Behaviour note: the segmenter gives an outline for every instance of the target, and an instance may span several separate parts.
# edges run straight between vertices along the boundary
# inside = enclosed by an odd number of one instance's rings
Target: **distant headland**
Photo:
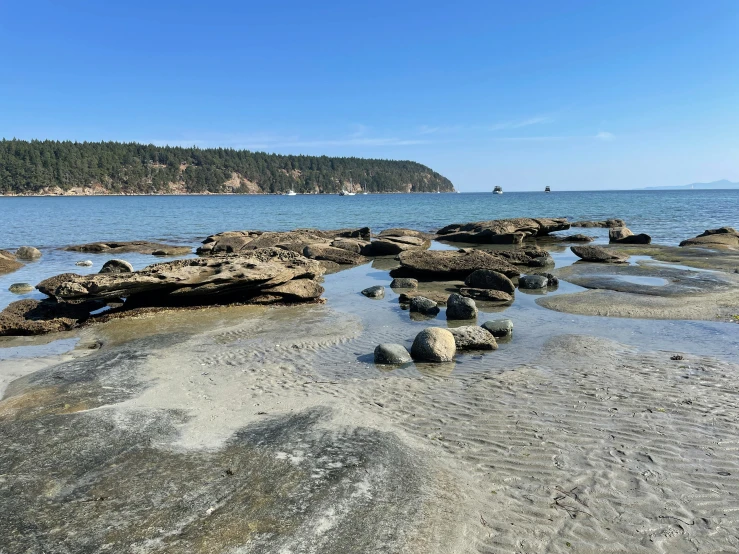
[[[222,148],[188,148],[136,143],[4,140],[0,141],[0,195],[12,196],[153,195],[180,194],[285,194],[291,192],[308,194],[362,193],[421,192],[454,192],[451,180],[417,162],[345,157],[282,155]]]
[[[706,183],[695,183],[679,186],[662,186],[646,187],[642,190],[675,190],[698,189],[702,190],[711,189],[739,189],[739,183],[724,179]]]

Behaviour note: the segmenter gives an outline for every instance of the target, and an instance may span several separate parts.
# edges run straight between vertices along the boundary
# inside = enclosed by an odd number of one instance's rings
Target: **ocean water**
[[[628,191],[529,193],[396,194],[341,197],[336,195],[260,196],[243,196],[31,197],[0,197],[0,249],[14,249],[23,245],[36,246],[42,250],[43,258],[11,274],[0,276],[0,309],[20,297],[7,291],[11,283],[26,282],[34,285],[44,278],[64,272],[93,273],[111,256],[68,252],[60,249],[67,245],[106,240],[154,240],[196,247],[207,235],[223,231],[248,229],[281,230],[309,227],[327,229],[368,225],[375,231],[398,226],[431,231],[450,223],[513,217],[567,217],[573,220],[622,217],[634,232],[651,234],[655,243],[674,245],[707,229],[726,225],[739,227],[739,190],[688,191]],[[137,269],[162,260],[148,255],[122,254]],[[586,229],[586,233],[597,236],[600,242],[607,240],[607,229]],[[74,262],[87,259],[94,262],[91,268],[76,267]],[[38,292],[23,297],[42,298]]]

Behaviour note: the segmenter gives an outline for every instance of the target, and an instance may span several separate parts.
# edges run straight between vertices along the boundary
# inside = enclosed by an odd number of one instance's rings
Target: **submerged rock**
[[[385,288],[382,286],[373,286],[365,289],[360,292],[365,296],[371,298],[383,298],[385,293]]]
[[[17,261],[15,254],[4,250],[0,250],[0,275],[6,274],[15,271],[21,267],[23,267],[23,264]]]
[[[448,297],[447,303],[446,316],[448,320],[467,320],[476,318],[478,311],[473,299],[454,293]]]
[[[539,289],[546,288],[548,284],[548,280],[546,276],[536,275],[525,275],[519,278],[519,289]]]
[[[493,335],[481,327],[472,326],[463,326],[449,329],[454,338],[457,350],[494,350],[499,347]]]
[[[22,246],[16,250],[15,255],[17,259],[26,260],[34,260],[39,259],[42,255],[41,251],[34,247],[28,246]]]
[[[609,219],[597,221],[585,220],[578,221],[571,223],[571,227],[588,228],[605,228],[626,227],[624,220],[620,219]]]
[[[508,293],[492,289],[483,289],[464,287],[459,289],[459,292],[462,296],[482,301],[493,302],[501,302],[506,303],[513,302],[514,296]]]
[[[552,232],[570,229],[570,223],[564,218],[555,219],[547,218],[514,218],[510,219],[493,220],[449,225],[437,231],[439,240],[458,242],[480,243],[487,244],[519,244],[526,238],[546,235]]]
[[[129,273],[134,271],[133,266],[128,262],[124,260],[117,259],[113,259],[104,263],[99,273],[102,274],[106,274],[110,273],[114,274],[121,273]]]
[[[491,289],[511,294],[515,293],[515,286],[511,280],[505,275],[496,271],[485,269],[480,269],[471,273],[465,280],[465,285],[470,288],[479,289]]]
[[[69,246],[64,249],[68,251],[111,254],[130,253],[152,254],[159,251],[161,255],[174,256],[190,254],[192,252],[192,248],[188,246],[180,246],[164,244],[147,241],[112,241],[110,242],[100,242]]]
[[[683,247],[690,246],[713,248],[729,248],[727,249],[739,248],[739,233],[733,227],[722,227],[717,229],[707,230],[703,233],[693,238],[681,242],[679,246]]]
[[[316,300],[324,290],[318,283],[286,283],[302,280],[312,281],[323,274],[323,268],[318,262],[307,259],[293,252],[275,248],[266,248],[243,254],[193,259],[186,259],[154,264],[139,271],[115,274],[99,274],[88,276],[69,276],[56,282],[56,287],[52,292],[48,284],[39,290],[47,289],[55,297],[69,300],[76,299],[98,299],[127,298],[126,306],[170,306],[203,305],[256,301],[293,302]]]
[[[575,235],[564,236],[561,240],[565,242],[591,242],[596,239],[593,237],[582,234],[573,234]]]
[[[410,354],[404,346],[400,344],[385,343],[377,346],[374,351],[374,363],[379,364],[390,364],[395,365],[408,363],[412,361]]]
[[[85,260],[83,261],[79,261],[75,263],[76,266],[87,267],[89,267],[93,265],[93,262],[89,260]]]
[[[27,283],[15,283],[11,284],[8,290],[13,293],[18,294],[24,294],[26,293],[31,292],[35,289],[31,284]]]
[[[613,252],[611,252],[599,246],[572,246],[570,248],[573,253],[585,261],[600,263],[626,263],[629,257]]]
[[[417,288],[419,283],[418,280],[411,278],[394,278],[390,285],[390,287],[395,289],[400,288]]]
[[[479,250],[448,251],[436,250],[429,250],[425,251],[407,251],[400,254],[399,260],[402,266],[389,272],[392,277],[414,277],[435,280],[445,280],[464,279],[475,270],[482,269],[494,270],[509,277],[517,277],[521,274],[518,269],[507,260],[493,254]]]
[[[410,312],[415,312],[427,315],[433,316],[439,313],[439,310],[437,302],[422,296],[417,296],[410,299],[410,303],[409,308]]]
[[[429,362],[449,362],[453,360],[456,353],[456,345],[454,337],[450,331],[446,329],[435,327],[422,330],[416,337],[411,348],[411,355],[414,360]]]
[[[511,336],[513,331],[513,322],[509,319],[499,319],[487,321],[481,325],[481,328],[487,331],[495,337],[499,338]]]
[[[640,234],[636,235],[629,229],[625,227],[617,227],[615,228],[611,228],[609,232],[609,243],[630,244],[651,244],[651,237],[646,234]]]

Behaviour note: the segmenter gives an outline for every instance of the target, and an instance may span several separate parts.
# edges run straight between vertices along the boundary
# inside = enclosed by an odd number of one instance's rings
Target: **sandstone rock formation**
[[[470,250],[456,251],[430,250],[426,251],[410,251],[402,252],[399,256],[401,267],[390,272],[391,277],[411,277],[430,280],[443,280],[464,279],[475,270],[482,269],[489,269],[505,275],[510,278],[519,276],[520,272],[515,266],[505,259],[494,254],[479,250]]]
[[[631,230],[625,227],[616,227],[609,230],[609,243],[628,244],[651,244],[651,237],[645,233],[635,235]]]
[[[158,306],[201,305],[236,302],[295,302],[316,300],[324,290],[314,280],[324,273],[321,264],[289,251],[276,248],[266,248],[238,255],[179,260],[151,265],[139,271],[128,273],[80,276],[70,275],[52,284],[57,285],[52,292],[48,281],[38,285],[39,290],[51,292],[54,297],[64,300],[87,299],[108,299],[127,298],[126,306]]]
[[[438,239],[443,241],[494,244],[519,244],[526,238],[546,235],[552,232],[570,229],[570,223],[564,218],[553,219],[549,218],[514,218],[449,225],[437,231]]]
[[[598,221],[584,220],[571,223],[571,227],[586,228],[606,228],[625,227],[626,225],[623,219],[608,219]]]
[[[717,229],[707,230],[703,233],[693,238],[681,242],[679,246],[684,247],[689,246],[710,248],[731,249],[735,249],[739,248],[739,233],[731,227],[722,227]]]
[[[3,250],[0,250],[0,275],[6,274],[15,271],[21,267],[23,267],[23,264],[17,261],[14,253]]]

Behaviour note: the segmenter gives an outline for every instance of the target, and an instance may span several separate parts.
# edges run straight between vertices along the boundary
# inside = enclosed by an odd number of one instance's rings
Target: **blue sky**
[[[112,140],[242,148],[272,152],[411,159],[424,163],[450,178],[461,191],[489,190],[498,183],[508,190],[629,188],[728,179],[739,181],[739,0],[673,1],[385,2],[97,2],[0,1],[0,136],[30,139]]]

